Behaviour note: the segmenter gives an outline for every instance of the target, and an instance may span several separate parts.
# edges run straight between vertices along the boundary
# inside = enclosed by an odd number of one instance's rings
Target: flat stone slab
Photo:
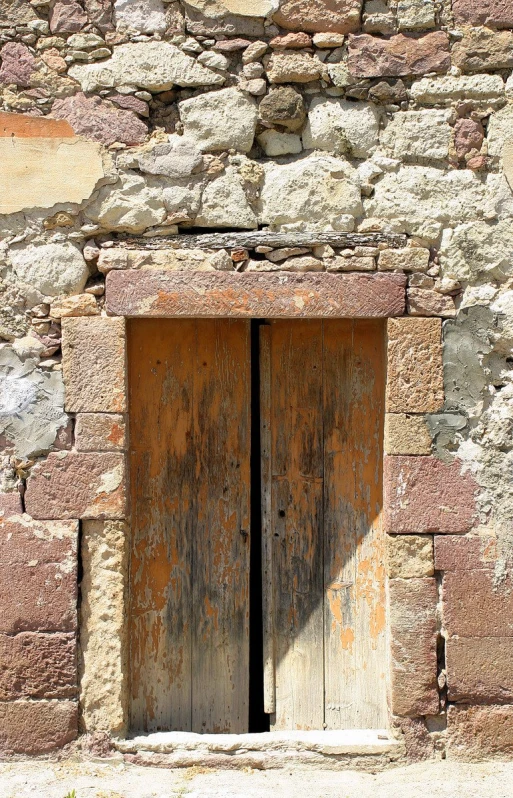
[[[304,754],[305,762],[312,759],[316,761],[316,755],[322,757],[345,757],[386,756],[395,758],[404,754],[404,742],[395,739],[385,730],[365,730],[358,729],[334,731],[281,731],[241,734],[201,734],[186,732],[163,732],[137,736],[126,739],[114,740],[115,749],[125,754],[150,754],[173,755],[180,757],[191,755],[208,759],[209,755],[230,755],[235,758],[253,754],[265,754],[272,760],[281,754],[296,759]]]
[[[163,270],[113,270],[106,277],[106,304],[108,312],[113,315],[135,317],[228,317],[251,318],[357,318],[402,316],[405,311],[405,297],[406,277],[401,274],[371,274],[353,273],[341,274],[240,273],[171,272]]]

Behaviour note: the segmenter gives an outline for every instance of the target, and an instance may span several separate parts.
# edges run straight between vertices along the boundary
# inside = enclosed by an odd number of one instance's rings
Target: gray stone
[[[140,176],[133,173],[122,174],[119,182],[114,186],[106,186],[99,190],[98,198],[85,209],[85,215],[105,229],[114,231],[138,233],[142,232],[147,228],[162,223],[166,215],[164,207],[161,188]]]
[[[256,102],[236,88],[228,88],[220,91],[207,93],[178,103],[180,118],[184,125],[185,135],[191,138],[203,152],[210,152],[231,149],[246,153],[252,148],[257,123],[258,113]]]
[[[10,249],[9,256],[18,280],[31,286],[45,296],[51,297],[63,294],[77,294],[81,292],[89,275],[88,267],[79,249],[70,242],[36,245],[30,244],[22,246],[16,245]]]
[[[80,83],[84,92],[92,92],[102,89],[125,85],[131,85],[157,92],[170,89],[175,85],[187,87],[218,85],[224,84],[224,77],[197,63],[195,59],[183,52],[175,45],[162,41],[151,41],[123,44],[116,47],[111,58],[100,63],[72,66],[69,70],[69,75]]]
[[[64,410],[64,388],[61,371],[40,370],[35,359],[28,358],[23,360],[6,344],[0,349],[0,433],[6,440],[14,445],[14,451],[17,457],[26,458],[47,452],[55,440],[59,430],[67,424],[68,418]]]
[[[504,280],[513,273],[513,220],[504,220],[494,224],[483,221],[474,220],[445,232],[440,250],[440,258],[443,275],[452,279],[471,282],[494,279]]]
[[[482,363],[483,355],[490,354],[491,346],[489,338],[493,323],[493,315],[489,308],[476,306],[461,311],[457,319],[446,322],[444,326],[444,339],[443,356],[444,366],[445,408],[450,411],[470,411],[480,404],[484,398],[487,382]]]

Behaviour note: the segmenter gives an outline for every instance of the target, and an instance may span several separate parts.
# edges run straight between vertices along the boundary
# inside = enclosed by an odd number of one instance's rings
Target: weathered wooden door
[[[326,321],[275,321],[261,328],[261,412],[265,703],[274,729],[305,729],[382,728],[386,726],[385,683],[386,664],[384,551],[380,525],[384,388],[384,327],[379,321],[330,320]]]
[[[249,603],[250,331],[249,322],[220,320],[156,320],[129,321],[130,443],[132,538],[130,571],[131,723],[132,729],[240,733],[248,730],[249,672]]]

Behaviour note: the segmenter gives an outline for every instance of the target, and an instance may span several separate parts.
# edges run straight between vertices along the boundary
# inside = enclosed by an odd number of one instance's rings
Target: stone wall
[[[124,452],[126,444],[124,315],[149,307],[156,286],[238,279],[242,274],[289,275],[292,299],[302,279],[324,286],[328,277],[352,286],[355,313],[362,290],[388,274],[394,278],[365,311],[389,317],[385,484],[390,606],[392,723],[406,738],[410,757],[503,755],[513,750],[513,641],[511,575],[513,552],[513,270],[513,11],[508,0],[171,0],[0,0],[0,185],[0,537],[0,749],[7,753],[42,753],[72,741],[81,730],[122,733],[125,727],[126,664],[123,623],[125,540]],[[194,228],[248,231],[246,244],[195,246],[175,237]],[[286,235],[286,246],[254,242],[249,234],[261,228]],[[106,695],[88,678],[94,668],[105,667]],[[406,307],[397,308],[395,291],[406,286]],[[110,587],[109,601],[99,587],[104,579]],[[83,630],[77,650],[77,610]],[[82,567],[97,562],[95,574]]]

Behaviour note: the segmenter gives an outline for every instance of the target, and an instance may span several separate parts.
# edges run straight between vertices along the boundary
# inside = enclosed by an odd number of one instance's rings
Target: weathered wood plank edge
[[[353,248],[357,246],[375,246],[379,244],[386,244],[391,248],[400,248],[406,246],[407,240],[406,235],[400,234],[370,233],[366,234],[333,232],[273,232],[266,230],[258,231],[224,232],[207,234],[180,234],[167,237],[132,237],[120,238],[108,244],[119,248],[156,250],[167,249],[211,249],[238,248],[253,249],[258,246],[284,247],[299,246],[315,246],[326,244],[340,248]]]

